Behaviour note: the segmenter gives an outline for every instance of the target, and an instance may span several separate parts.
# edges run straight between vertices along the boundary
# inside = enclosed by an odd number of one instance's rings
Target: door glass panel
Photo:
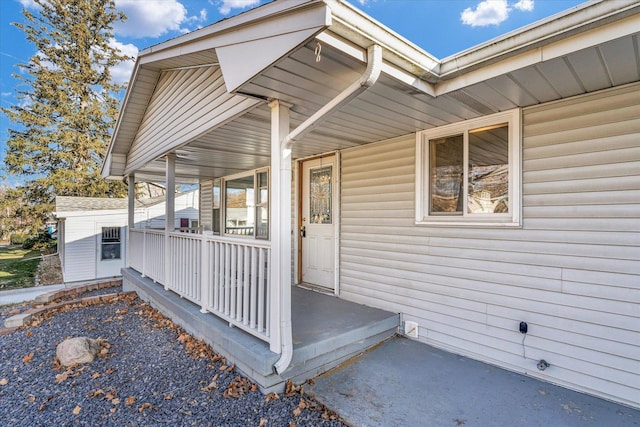
[[[310,175],[309,198],[310,196],[309,211],[309,222],[312,224],[332,224],[332,184],[331,180],[332,174],[332,166],[326,166],[310,170]]]

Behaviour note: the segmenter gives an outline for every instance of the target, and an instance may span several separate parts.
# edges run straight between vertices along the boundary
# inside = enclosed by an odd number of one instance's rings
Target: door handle
[[[306,228],[304,225],[300,227],[300,237],[304,238],[305,236],[306,238]]]

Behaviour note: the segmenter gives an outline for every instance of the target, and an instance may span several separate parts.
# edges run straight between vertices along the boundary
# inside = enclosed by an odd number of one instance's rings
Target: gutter
[[[378,45],[371,45],[367,51],[367,66],[362,76],[325,105],[286,136],[281,143],[280,152],[290,151],[293,144],[309,132],[326,120],[333,114],[376,83],[382,71],[382,48]],[[275,374],[282,374],[290,365],[293,355],[293,344],[291,330],[291,302],[282,313],[279,327],[281,328],[282,350],[279,360],[274,365]],[[289,287],[285,292],[291,292]],[[288,157],[288,154],[283,157]]]

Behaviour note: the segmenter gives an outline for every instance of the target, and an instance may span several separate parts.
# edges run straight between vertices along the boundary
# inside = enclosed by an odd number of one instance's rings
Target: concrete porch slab
[[[404,338],[397,337],[387,341],[359,358],[316,379],[314,384],[304,387],[319,401],[340,414],[351,426],[543,426],[609,426],[640,426],[640,411],[505,370]]]
[[[292,331],[294,352],[291,366],[281,376],[274,373],[273,366],[280,356],[270,351],[267,343],[237,328],[230,327],[227,322],[210,313],[200,313],[200,307],[157,284],[132,269],[123,269],[123,290],[137,292],[141,299],[148,301],[156,308],[194,336],[205,341],[217,352],[223,355],[241,371],[255,382],[264,393],[283,391],[287,380],[291,380],[295,383],[301,383],[324,372],[392,336],[397,332],[399,315],[353,303],[334,297],[296,287],[292,287]]]

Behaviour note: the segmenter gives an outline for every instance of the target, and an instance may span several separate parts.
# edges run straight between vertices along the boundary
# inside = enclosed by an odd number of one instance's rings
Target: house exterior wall
[[[342,298],[402,313],[403,319],[419,323],[419,341],[559,384],[637,407],[640,406],[640,198],[640,84],[635,84],[523,110],[523,227],[516,229],[423,226],[414,224],[415,194],[415,135],[342,151],[341,174],[340,287]],[[552,365],[543,372],[535,368],[541,358]],[[523,337],[518,328],[520,321],[528,322],[528,334]]]
[[[190,220],[199,220],[199,192],[198,190],[180,194],[175,200],[175,215],[174,228],[180,228],[180,218],[187,218]],[[145,209],[144,219],[140,216],[136,216],[136,227],[163,229],[165,228],[165,203],[159,203]]]

